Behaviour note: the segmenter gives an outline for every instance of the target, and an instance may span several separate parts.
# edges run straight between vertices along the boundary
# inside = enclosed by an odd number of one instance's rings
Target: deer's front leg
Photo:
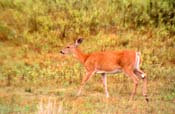
[[[79,90],[77,94],[79,96],[82,90],[82,89],[86,83],[91,77],[93,74],[93,72],[87,72],[85,76],[83,77]]]
[[[107,87],[107,78],[105,73],[102,73],[102,80],[105,92],[107,99],[109,96],[109,95]]]

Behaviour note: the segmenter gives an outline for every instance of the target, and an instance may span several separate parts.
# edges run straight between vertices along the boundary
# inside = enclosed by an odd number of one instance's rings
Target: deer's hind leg
[[[142,89],[143,93],[142,91],[144,98],[145,96],[145,100],[148,101],[147,94],[147,77],[145,73],[141,70],[140,70],[141,56],[140,58],[141,54],[140,52],[136,52],[136,56],[134,70],[134,74],[137,75],[137,76],[142,78],[143,80],[143,91]]]
[[[135,96],[138,84],[138,80],[139,81],[137,77],[136,77],[134,72],[132,71],[134,70],[132,70],[127,67],[125,68],[123,69],[125,70],[123,70],[125,74],[129,76],[130,78],[131,76],[132,81],[133,79],[134,84],[132,92],[130,97],[130,101],[133,100],[134,96]]]
[[[148,101],[147,92],[147,76],[143,71],[139,69],[135,69],[134,72],[137,76],[140,76],[143,80],[143,86],[142,93],[145,98],[146,101]]]

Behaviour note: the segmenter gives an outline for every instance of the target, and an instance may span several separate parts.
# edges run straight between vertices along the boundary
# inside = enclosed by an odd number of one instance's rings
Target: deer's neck
[[[80,62],[84,64],[86,60],[87,56],[88,55],[84,53],[79,49],[77,48],[74,54],[74,57],[78,59]]]

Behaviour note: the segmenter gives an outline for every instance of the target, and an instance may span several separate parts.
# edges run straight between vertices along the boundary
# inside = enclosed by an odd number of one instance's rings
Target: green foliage
[[[155,1],[148,0],[142,1],[138,0],[134,1],[130,0],[110,0],[106,1],[104,0],[100,1],[96,0],[84,0],[80,1],[74,0],[69,1],[61,0],[57,0],[53,1],[49,0],[45,1],[41,0],[34,1],[30,0],[31,1],[16,0],[10,1],[12,0],[1,0],[0,4],[1,14],[0,18],[3,23],[5,23],[5,27],[1,24],[2,27],[6,28],[6,31],[13,31],[17,31],[17,37],[21,37],[25,39],[36,33],[42,34],[47,33],[56,32],[56,37],[61,38],[75,38],[80,35],[87,36],[91,34],[96,34],[100,31],[103,30],[107,31],[111,29],[116,26],[123,28],[136,28],[144,26],[163,27],[171,33],[174,33],[175,28],[175,12],[174,8],[175,2],[172,0],[165,0]]]

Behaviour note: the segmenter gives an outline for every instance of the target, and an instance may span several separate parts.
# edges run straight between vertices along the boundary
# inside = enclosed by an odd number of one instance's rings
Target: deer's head
[[[61,54],[71,54],[75,53],[76,50],[80,43],[81,44],[83,40],[83,38],[80,38],[78,39],[74,42],[74,44],[69,45],[65,47],[65,48],[60,51]]]

